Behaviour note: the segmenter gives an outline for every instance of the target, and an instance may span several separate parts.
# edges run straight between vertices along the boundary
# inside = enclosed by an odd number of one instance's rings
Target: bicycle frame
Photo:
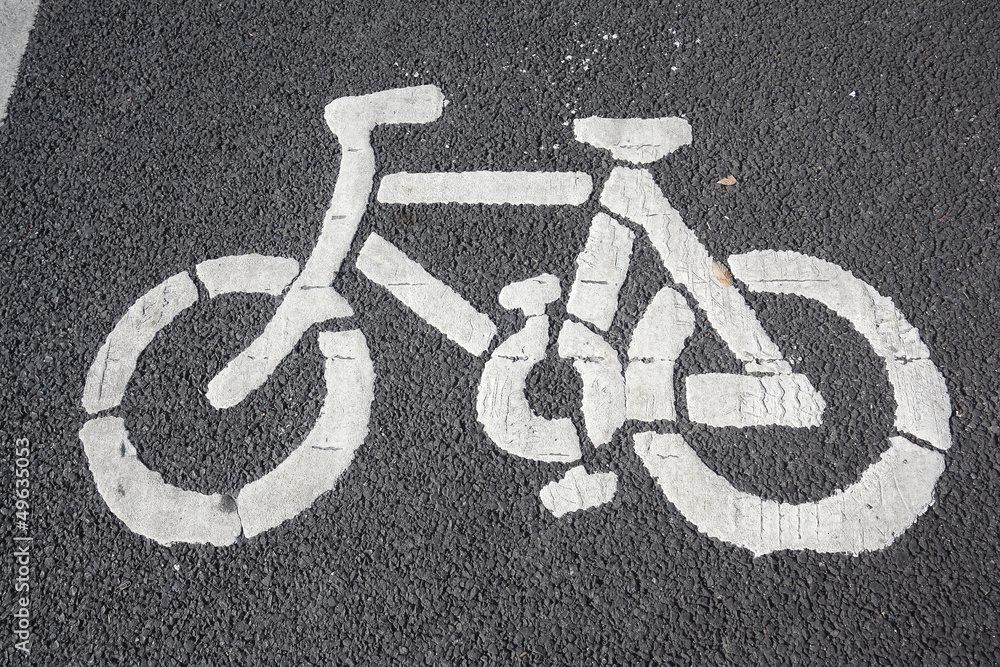
[[[751,291],[798,295],[819,301],[854,325],[885,363],[898,408],[889,449],[849,487],[819,501],[792,505],[741,492],[708,468],[678,434],[648,430],[633,437],[635,451],[668,498],[701,532],[760,554],[784,548],[853,553],[886,547],[929,507],[950,441],[948,389],[918,335],[890,300],[837,265],[794,252],[757,251],[729,257],[730,269],[713,259],[643,167],[616,166],[597,197],[604,210],[594,217],[570,294],[557,348],[583,378],[584,433],[596,447],[608,443],[626,420],[648,423],[674,420],[673,366],[694,329],[693,302],[745,366],[746,374],[709,373],[685,377],[689,419],[713,426],[819,426],[825,403],[804,375],[793,373],[733,282],[736,277]],[[100,494],[129,528],[166,544],[176,541],[232,544],[241,533],[249,538],[297,515],[333,487],[366,437],[374,384],[373,365],[361,330],[319,333],[328,393],[315,426],[303,442],[273,470],[229,496],[199,494],[170,486],[140,462],[120,416],[93,417],[80,433]],[[262,334],[210,381],[207,396],[216,409],[236,405],[269,377],[309,328],[328,319],[351,317],[353,309],[331,286],[351,246],[374,187],[375,159],[369,135],[380,124],[427,123],[440,117],[445,98],[433,85],[338,99],[326,107],[326,120],[343,148],[337,184],[316,245],[301,274],[296,260],[252,254],[201,262],[196,273],[212,297],[229,292],[263,292],[284,297]],[[501,307],[522,311],[524,327],[494,347],[497,329],[492,320],[385,239],[371,233],[359,252],[356,268],[473,356],[486,355],[477,397],[477,415],[488,438],[510,454],[540,461],[579,462],[582,442],[570,420],[547,420],[533,414],[523,394],[530,368],[545,358],[550,325],[545,306],[562,296],[558,278],[545,274],[507,285],[498,296]],[[594,180],[583,172],[477,172],[389,175],[383,179],[375,199],[386,204],[504,204],[577,206],[590,199]],[[198,300],[198,289],[185,271],[168,279],[138,299],[110,333],[89,371],[82,402],[91,415],[116,407],[121,400],[140,353],[175,316]],[[576,122],[575,137],[631,165],[645,165],[691,143],[690,125],[684,119],[610,119],[593,117]],[[665,286],[653,298],[633,332],[626,366],[601,334],[611,325],[637,232],[648,238],[677,287]],[[611,500],[618,480],[613,473],[588,473],[580,464],[540,491],[542,501],[556,516]]]

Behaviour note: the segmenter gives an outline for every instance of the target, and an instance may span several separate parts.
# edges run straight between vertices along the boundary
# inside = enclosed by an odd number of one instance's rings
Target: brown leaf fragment
[[[713,277],[720,283],[727,286],[731,286],[733,283],[733,277],[727,268],[722,264],[716,260],[713,260],[711,269]]]
[[[719,184],[725,186],[734,186],[737,182],[736,178],[732,175],[729,175],[716,182]]]

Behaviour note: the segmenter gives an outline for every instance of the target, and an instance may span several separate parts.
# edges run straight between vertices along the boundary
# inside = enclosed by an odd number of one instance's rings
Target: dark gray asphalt
[[[0,342],[4,548],[14,553],[14,536],[31,535],[31,665],[177,665],[1000,664],[998,325],[1000,29],[990,2],[790,3],[504,2],[347,3],[43,2],[0,133]],[[556,519],[540,505],[538,490],[570,467],[515,459],[488,441],[475,417],[476,388],[483,362],[457,348],[352,268],[353,256],[371,231],[379,232],[493,318],[505,339],[522,323],[496,303],[507,283],[548,271],[570,285],[595,207],[544,209],[372,206],[336,286],[351,301],[370,346],[377,376],[370,435],[336,488],[298,518],[235,546],[160,545],[133,533],[110,512],[96,489],[77,433],[87,418],[80,401],[87,369],[109,331],[140,293],[205,259],[249,252],[307,258],[337,178],[338,147],[322,116],[333,98],[425,83],[438,84],[450,102],[436,124],[378,130],[374,136],[379,172],[483,169],[608,171],[610,158],[572,141],[572,117],[685,115],[694,130],[694,144],[655,165],[656,180],[716,258],[762,248],[800,251],[841,265],[891,299],[922,334],[952,396],[952,443],[932,508],[887,549],[857,556],[784,551],[762,557],[702,535],[666,500],[632,450],[628,424],[609,446],[585,452],[586,464],[619,473],[619,492],[609,505]],[[323,398],[322,365],[314,330],[249,402],[220,416],[203,397],[204,385],[267,323],[275,304],[269,296],[235,296],[185,311],[145,352],[121,409],[143,461],[172,484],[207,493],[231,492],[270,469],[308,432]],[[781,501],[815,501],[850,483],[884,451],[894,406],[882,363],[844,320],[799,297],[749,297],[776,342],[831,400],[823,426],[803,432],[759,427],[735,447],[729,434],[680,419],[676,427],[712,468],[741,488]],[[621,349],[643,306],[667,278],[649,245],[639,242],[610,340]],[[542,415],[572,415],[580,387],[570,367],[552,361],[530,376],[529,399]],[[741,371],[716,338],[699,334],[677,371]],[[30,440],[31,509],[28,533],[15,529],[14,443]],[[9,614],[0,629],[5,664],[25,664]],[[16,609],[14,557],[4,562],[3,609]]]

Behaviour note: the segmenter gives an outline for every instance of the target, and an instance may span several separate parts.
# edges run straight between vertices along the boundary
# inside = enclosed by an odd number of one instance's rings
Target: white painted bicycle
[[[950,403],[945,383],[918,334],[888,298],[835,264],[794,252],[756,251],[728,257],[727,266],[713,259],[643,167],[692,142],[691,128],[684,118],[612,119],[592,117],[574,123],[575,139],[610,152],[618,162],[597,196],[603,210],[594,217],[565,308],[570,316],[558,332],[558,355],[572,362],[582,381],[582,408],[586,437],[596,446],[607,444],[628,419],[650,426],[633,437],[634,450],[671,503],[703,533],[759,554],[785,549],[856,553],[885,548],[929,507],[950,441]],[[284,461],[231,496],[201,494],[169,485],[140,462],[121,417],[98,414],[119,406],[140,355],[159,331],[199,298],[194,279],[182,271],[138,298],[107,338],[87,375],[82,404],[93,416],[79,432],[99,491],[110,508],[130,529],[162,543],[187,542],[227,545],[263,532],[297,515],[334,486],[368,433],[375,377],[365,336],[358,330],[319,333],[318,342],[325,359],[326,398],[313,429]],[[740,293],[734,278],[751,291],[790,294],[817,300],[850,322],[884,361],[896,402],[895,429],[887,450],[854,483],[819,501],[797,504],[775,502],[737,489],[706,466],[680,434],[657,432],[653,423],[675,420],[674,365],[695,327],[695,306],[745,367],[744,374],[689,374],[684,382],[689,420],[713,426],[777,425],[798,428],[821,425],[825,402],[805,375],[795,374]],[[351,305],[331,286],[347,256],[374,187],[375,159],[369,136],[377,125],[434,122],[443,111],[444,97],[436,86],[421,86],[337,99],[326,108],[326,120],[343,148],[339,176],[317,243],[302,272],[294,259],[256,255],[229,256],[199,263],[195,274],[212,298],[227,293],[267,293],[281,299],[275,314],[260,335],[209,383],[207,397],[217,410],[234,406],[263,384],[311,326],[354,315]],[[523,313],[524,327],[497,345],[495,323],[384,238],[371,233],[357,255],[357,269],[470,354],[486,356],[477,399],[478,418],[488,438],[510,454],[540,461],[579,462],[582,438],[569,418],[546,419],[533,412],[525,396],[526,378],[545,357],[550,324],[545,305],[562,298],[559,280],[546,274],[506,286],[498,296],[501,306]],[[594,180],[584,172],[398,173],[383,177],[375,198],[386,204],[485,204],[579,206],[591,198]],[[677,287],[664,287],[651,299],[621,355],[602,337],[612,323],[636,239],[650,242]],[[618,482],[613,472],[589,473],[580,464],[539,492],[543,503],[555,516],[601,504],[613,498]]]

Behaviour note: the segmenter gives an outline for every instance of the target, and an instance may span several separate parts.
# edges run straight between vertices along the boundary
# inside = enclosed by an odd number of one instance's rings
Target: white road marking
[[[232,545],[242,532],[247,539],[274,527],[308,509],[318,497],[332,489],[367,435],[373,393],[374,373],[366,342],[360,331],[320,333],[319,345],[327,359],[325,373],[328,394],[315,425],[303,442],[271,472],[248,484],[232,498],[216,494],[208,495],[182,489],[164,482],[161,475],[148,469],[138,458],[136,450],[129,441],[124,421],[116,416],[95,418],[85,423],[80,435],[99,492],[114,514],[133,531],[166,545],[177,542],[208,543],[218,546]]]
[[[314,324],[336,317],[346,317],[352,314],[346,302],[330,288],[351,245],[361,219],[366,211],[374,180],[375,159],[370,140],[371,130],[380,124],[427,123],[440,118],[445,98],[436,85],[425,86],[388,90],[361,96],[339,98],[326,106],[325,119],[341,145],[341,162],[334,192],[316,245],[302,272],[293,284],[279,306],[275,318],[258,338],[211,381],[210,387],[215,407],[229,407],[238,403],[264,382],[298,342],[302,334]]]
[[[776,425],[792,427],[811,427],[821,425],[825,402],[804,375],[798,374],[755,376],[715,373],[687,376],[686,381],[686,393],[689,418],[695,422],[717,427],[732,426],[741,427]]]
[[[300,445],[272,471],[245,486],[236,497],[245,537],[250,538],[294,517],[312,505],[317,498],[333,489],[339,477],[352,461],[355,452],[367,436],[371,405],[374,398],[374,372],[365,338],[359,330],[333,333],[326,332],[319,334],[319,346],[326,358],[325,373],[327,394],[319,416],[313,428]]]
[[[313,325],[332,319],[349,317],[354,313],[347,301],[331,287],[319,287],[310,289],[300,289],[289,293],[265,327],[263,334],[257,337],[246,350],[229,362],[209,383],[206,395],[213,407],[223,409],[236,405],[268,378],[301,338],[302,334]]]
[[[150,470],[139,461],[136,450],[129,441],[122,418],[106,416],[92,419],[85,424],[79,434],[98,490],[112,512],[132,531],[165,545],[177,542],[194,543],[208,543],[218,546],[232,545],[241,533],[240,518],[235,505],[219,494],[208,495],[181,489],[164,482],[161,475]]]
[[[481,313],[448,286],[428,273],[425,269],[408,257],[400,250],[377,234],[370,234],[358,256],[356,266],[367,278],[384,287],[405,305],[451,340],[472,354],[478,356],[487,350],[497,331],[496,326],[488,316]]]
[[[619,291],[626,278],[635,234],[603,213],[598,213],[593,219],[584,251],[577,258],[577,273],[568,299],[567,312],[593,324],[605,332],[610,326],[618,306]]]
[[[574,133],[577,140],[599,148],[610,150],[615,159],[638,164],[654,162],[684,146],[692,144],[692,133],[690,124],[684,119],[673,117],[654,119],[613,119],[597,117],[590,117],[574,121]]]
[[[945,467],[942,454],[918,446],[903,437],[891,437],[889,450],[863,473],[860,479],[843,490],[817,502],[794,505],[769,500],[738,490],[707,467],[678,434],[641,433],[635,436],[635,450],[670,502],[704,534],[750,550],[757,556],[784,549],[808,549],[820,552],[858,553],[886,548],[933,504],[935,483]]]
[[[135,369],[139,354],[145,349],[159,331],[173,320],[175,316],[198,300],[197,288],[187,273],[183,272],[173,276],[150,290],[133,304],[108,336],[88,371],[82,402],[85,409],[92,414],[117,406]]]
[[[643,421],[672,420],[676,418],[674,383],[674,365],[684,346],[685,341],[694,332],[695,316],[682,295],[669,287],[664,287],[653,298],[633,331],[632,338],[628,351],[629,363],[625,374],[626,396],[626,418]]]
[[[625,383],[617,353],[606,341],[583,325],[572,321],[565,321],[558,337],[558,352],[561,357],[571,359],[582,380],[582,408],[586,432],[596,447],[608,443],[614,433],[625,421]]]
[[[587,201],[594,187],[590,174],[582,172],[502,172],[478,171],[451,173],[398,173],[385,176],[382,180],[377,195],[377,200],[384,203],[405,204],[449,203],[468,204],[496,204],[579,205]]]
[[[549,333],[549,318],[541,314],[529,315],[523,328],[499,345],[484,366],[477,395],[477,414],[484,431],[497,446],[514,455],[538,461],[575,461],[581,457],[579,438],[571,420],[564,418],[549,420],[533,414],[525,395],[526,379],[533,366],[545,359]],[[544,304],[559,297],[558,280],[548,274],[509,285],[501,292],[501,304],[508,309],[520,308],[525,313],[544,312]]]
[[[951,406],[944,378],[929,357],[929,350],[920,339],[918,330],[911,326],[889,298],[882,296],[872,287],[837,265],[795,252],[758,251],[730,257],[733,273],[753,291],[796,294],[819,301],[850,322],[868,341],[875,352],[885,361],[889,380],[897,403],[895,425],[898,430],[925,440],[938,449],[946,450],[951,446],[950,424]]]
[[[509,284],[502,289],[498,298],[499,303],[507,310],[520,310],[525,317],[543,315],[547,304],[557,300],[561,295],[561,290],[558,278],[550,274],[542,274],[542,275]]]
[[[582,465],[569,470],[561,480],[551,482],[543,487],[540,492],[540,498],[544,506],[557,518],[571,512],[593,508],[611,501],[617,490],[617,476],[612,472],[588,474]]]
[[[38,0],[0,0],[0,127],[5,120],[8,101],[16,83],[20,62],[29,40],[29,35],[33,26],[38,5]]]
[[[685,225],[679,212],[673,208],[647,170],[618,167],[612,171],[599,200],[613,212],[644,228],[664,265],[676,282],[686,287],[706,314],[709,321],[737,357],[745,362],[764,361],[780,361],[783,357],[736,288],[717,275],[718,271],[713,271],[713,260],[693,231]],[[785,373],[791,368],[784,364]]]
[[[295,259],[254,254],[228,256],[199,263],[196,268],[198,278],[208,291],[211,298],[221,294],[232,293],[264,293],[279,296],[299,273],[299,264]]]

